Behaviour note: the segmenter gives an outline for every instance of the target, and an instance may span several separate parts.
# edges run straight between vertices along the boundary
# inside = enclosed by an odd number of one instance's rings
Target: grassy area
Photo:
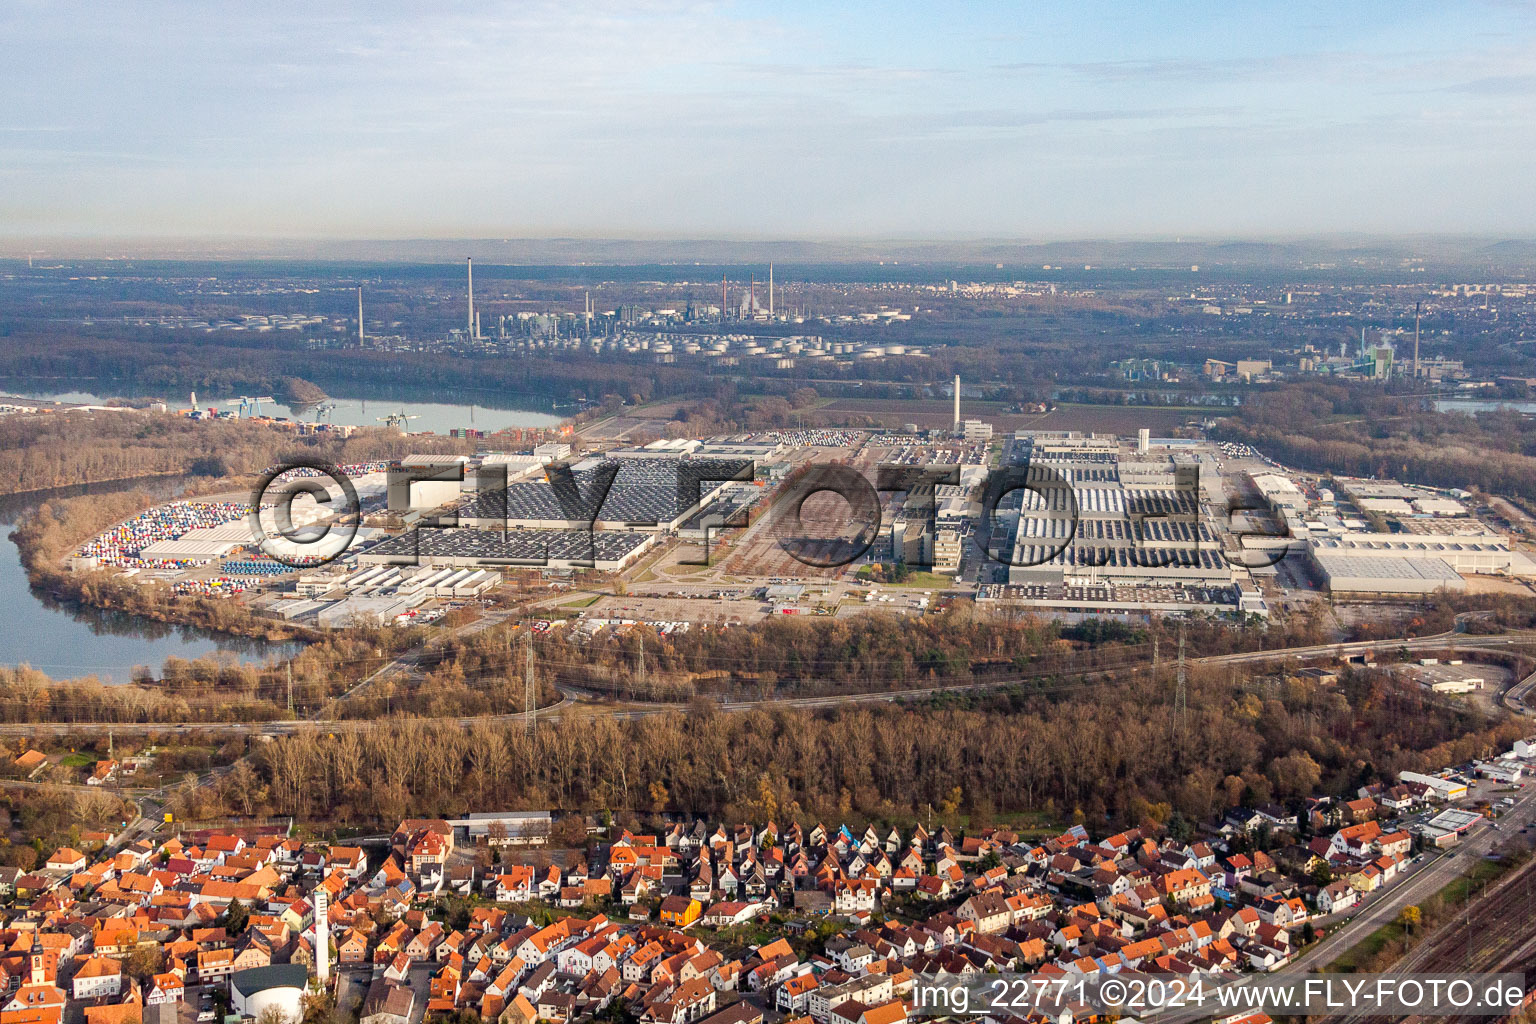
[[[1341,973],[1355,973],[1360,969],[1360,965],[1373,959],[1390,943],[1403,940],[1404,929],[1395,922],[1391,922],[1373,932],[1324,968],[1324,972]]]
[[[929,571],[912,570],[901,583],[873,582],[872,586],[878,588],[885,587],[899,589],[945,589],[953,586],[953,575],[940,574]],[[857,578],[864,580],[871,580],[871,570],[867,567],[860,570]]]
[[[1457,879],[1437,893],[1447,906],[1458,905],[1466,900],[1469,892],[1473,890],[1480,892],[1482,888],[1518,865],[1508,860],[1494,861],[1480,858],[1472,872]]]
[[[73,768],[80,768],[94,765],[97,759],[95,755],[79,752],[75,752],[62,757],[58,763],[63,766]]]
[[[347,826],[334,826],[327,823],[312,822],[296,824],[293,830],[293,837],[308,841],[324,842],[340,844],[359,836],[378,835],[379,827]]]
[[[594,594],[581,597],[573,600],[560,603],[557,607],[579,609],[589,607],[601,599],[605,595],[599,594]]]
[[[1021,811],[1017,812],[996,812],[988,815],[984,821],[979,819],[973,820],[970,814],[959,815],[955,825],[968,832],[988,826],[1002,827],[1018,832],[1021,838],[1041,840],[1059,835],[1068,827],[1041,811]]]
[[[953,575],[940,574],[928,571],[913,571],[904,581],[898,584],[879,584],[879,586],[890,586],[903,588],[942,589],[954,586]]]

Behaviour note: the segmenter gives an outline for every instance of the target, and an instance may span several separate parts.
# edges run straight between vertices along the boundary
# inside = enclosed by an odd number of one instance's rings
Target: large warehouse
[[[359,565],[413,565],[452,567],[497,566],[563,569],[588,567],[603,571],[618,571],[625,568],[656,542],[656,533],[599,530],[517,529],[507,531],[450,528],[413,530],[380,543],[358,555]]]
[[[481,566],[534,567],[561,570],[588,567],[610,572],[624,570],[664,533],[700,533],[703,525],[744,509],[762,493],[751,486],[753,465],[750,460],[689,457],[681,446],[675,450],[628,449],[603,458],[586,458],[570,466],[570,476],[510,482],[507,486],[477,491],[458,511],[456,526],[440,528],[419,528],[383,542],[359,555],[359,565]],[[746,483],[732,483],[740,475]]]
[[[743,461],[665,457],[626,457],[622,458],[587,458],[571,466],[572,482],[563,489],[548,480],[513,483],[504,488],[479,494],[460,511],[459,523],[472,527],[500,526],[574,530],[587,528],[671,531],[721,493],[732,476],[749,464]],[[611,483],[604,489],[603,480],[611,473]]]
[[[1461,591],[1466,589],[1466,582],[1443,558],[1396,555],[1359,555],[1339,553],[1330,549],[1313,547],[1312,555],[1328,589],[1335,593],[1380,594],[1426,594],[1441,590]]]
[[[1497,536],[1467,536],[1423,534],[1367,533],[1362,532],[1315,538],[1311,542],[1314,555],[1331,554],[1368,558],[1406,557],[1444,560],[1455,572],[1527,576],[1536,574],[1536,564],[1523,554],[1512,550],[1506,538]]]

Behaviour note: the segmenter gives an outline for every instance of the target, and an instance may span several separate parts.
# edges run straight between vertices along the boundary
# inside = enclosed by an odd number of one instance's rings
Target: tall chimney
[[[722,273],[721,292],[721,312],[722,320],[726,318],[727,300],[727,287],[726,276]]]
[[[475,318],[473,292],[473,278],[472,257],[467,258],[468,292],[467,330],[471,337],[475,335]]]
[[[1420,375],[1420,365],[1419,354],[1421,303],[1416,302],[1415,319],[1415,332],[1414,351],[1413,376],[1416,380]]]
[[[770,270],[768,286],[768,311],[771,318],[774,314],[775,310],[774,291],[774,273],[772,260],[770,262]]]
[[[314,924],[315,942],[315,976],[322,990],[326,987],[329,975],[329,933],[328,910],[328,892],[322,888],[318,888],[313,892],[315,920]]]
[[[360,349],[365,346],[363,315],[363,291],[362,286],[358,286],[358,337]]]
[[[961,382],[960,376],[957,374],[954,378],[953,392],[954,408],[954,429],[958,432],[961,428],[960,396]]]

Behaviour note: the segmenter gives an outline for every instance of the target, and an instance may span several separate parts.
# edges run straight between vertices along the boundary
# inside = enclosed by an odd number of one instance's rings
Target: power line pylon
[[[532,737],[536,732],[536,718],[535,714],[536,692],[534,657],[531,623],[526,646],[525,673],[525,727],[528,734]]]
[[[1178,643],[1176,690],[1173,715],[1175,727],[1178,731],[1181,743],[1187,728],[1187,681],[1185,657],[1185,634],[1181,624]]]

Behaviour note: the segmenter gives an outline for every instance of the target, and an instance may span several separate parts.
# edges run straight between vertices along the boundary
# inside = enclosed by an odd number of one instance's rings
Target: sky
[[[755,3],[630,0],[332,3],[6,0],[0,21],[0,237],[397,238],[518,237],[854,239],[883,238],[1286,237],[1359,233],[1536,237],[1536,6],[1520,2],[1022,3]]]

